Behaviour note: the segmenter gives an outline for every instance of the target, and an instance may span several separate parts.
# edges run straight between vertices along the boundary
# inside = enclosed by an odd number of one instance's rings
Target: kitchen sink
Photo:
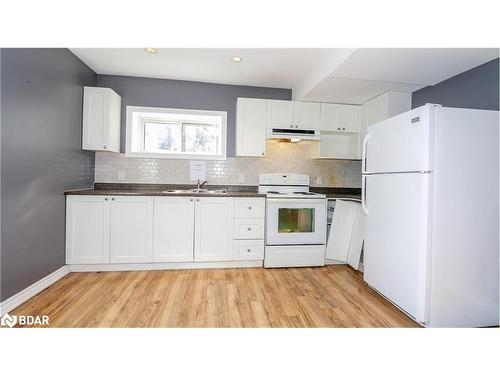
[[[166,190],[162,192],[165,193],[169,193],[188,194],[227,194],[227,190],[219,190],[199,189],[186,189],[184,190],[181,189],[177,190]]]

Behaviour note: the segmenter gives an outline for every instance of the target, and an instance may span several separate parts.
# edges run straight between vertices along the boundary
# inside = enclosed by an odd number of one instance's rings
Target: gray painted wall
[[[426,87],[413,93],[412,96],[412,107],[415,108],[427,103],[435,103],[450,107],[495,110],[499,110],[499,58],[491,61],[432,86]]]
[[[246,97],[291,100],[292,94],[291,89],[283,89],[243,86],[230,85],[185,81],[161,79],[142,78],[122,76],[104,75],[98,75],[97,82],[98,86],[113,88],[122,98],[122,125],[121,152],[125,151],[125,126],[126,116],[125,109],[127,105],[208,110],[227,111],[227,156],[235,156],[235,133],[236,103],[237,97]]]
[[[1,142],[1,212],[2,216],[1,239],[1,278],[0,301],[6,299],[64,265],[65,199],[63,193],[65,189],[91,186],[94,179],[94,153],[81,151],[82,85],[96,85],[96,74],[67,49],[2,49],[1,60],[1,99],[2,105]]]

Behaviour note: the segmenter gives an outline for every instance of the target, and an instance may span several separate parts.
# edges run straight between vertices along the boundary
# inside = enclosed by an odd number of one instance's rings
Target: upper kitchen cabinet
[[[342,132],[358,133],[360,131],[361,119],[361,107],[357,105],[347,105],[327,103],[321,103],[321,118],[320,129],[321,131]]]
[[[257,157],[261,157],[265,156],[266,124],[266,119],[267,101],[264,99],[242,98],[237,98],[237,105],[236,132],[236,156]]]
[[[320,125],[320,103],[293,101],[293,123],[295,128],[306,129],[319,129]]]
[[[362,158],[362,144],[367,131],[367,127],[372,124],[386,119],[407,111],[411,109],[411,93],[390,91],[376,97],[366,102],[362,106],[362,116],[359,147],[359,157]]]
[[[82,150],[120,152],[120,134],[121,112],[121,97],[110,88],[90,87],[84,87],[83,118]]]
[[[319,129],[320,123],[320,103],[294,101],[276,100],[267,100],[267,116],[266,127],[269,128]]]
[[[266,128],[295,128],[294,119],[294,105],[292,101],[280,100],[267,100],[267,107]]]

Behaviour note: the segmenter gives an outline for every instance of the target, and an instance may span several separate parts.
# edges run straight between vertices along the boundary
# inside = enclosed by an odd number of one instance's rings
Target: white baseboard
[[[0,305],[0,317],[16,308],[36,295],[65,276],[70,273],[68,266],[65,265],[38,281],[29,286],[23,290],[4,301]]]
[[[89,264],[67,265],[70,272],[93,272],[116,271],[128,271],[151,270],[164,270],[187,269],[227,268],[246,268],[263,267],[263,260],[252,260],[250,261],[223,261],[201,262],[182,262],[160,263],[141,263],[119,264]]]

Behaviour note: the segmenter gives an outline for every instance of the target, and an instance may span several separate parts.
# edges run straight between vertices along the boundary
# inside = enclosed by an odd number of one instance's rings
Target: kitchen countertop
[[[204,188],[211,190],[226,190],[228,193],[198,193],[182,191],[183,192],[172,192],[168,190],[189,190],[197,187],[193,185],[155,184],[136,184],[114,183],[95,183],[94,188],[69,190],[64,192],[65,195],[105,195],[128,196],[180,196],[213,197],[265,197],[265,194],[259,194],[256,186],[220,185],[205,185]]]
[[[197,187],[193,185],[165,184],[118,183],[95,183],[94,188],[82,189],[68,190],[63,193],[66,195],[101,195],[134,196],[186,196],[209,197],[264,197],[267,195],[258,193],[258,186],[233,185],[206,185],[205,188],[212,190],[227,190],[227,193],[203,193],[181,192],[170,192],[167,190],[188,190]],[[342,199],[361,200],[361,189],[356,188],[318,187],[310,187],[310,191],[325,194],[328,199]]]

